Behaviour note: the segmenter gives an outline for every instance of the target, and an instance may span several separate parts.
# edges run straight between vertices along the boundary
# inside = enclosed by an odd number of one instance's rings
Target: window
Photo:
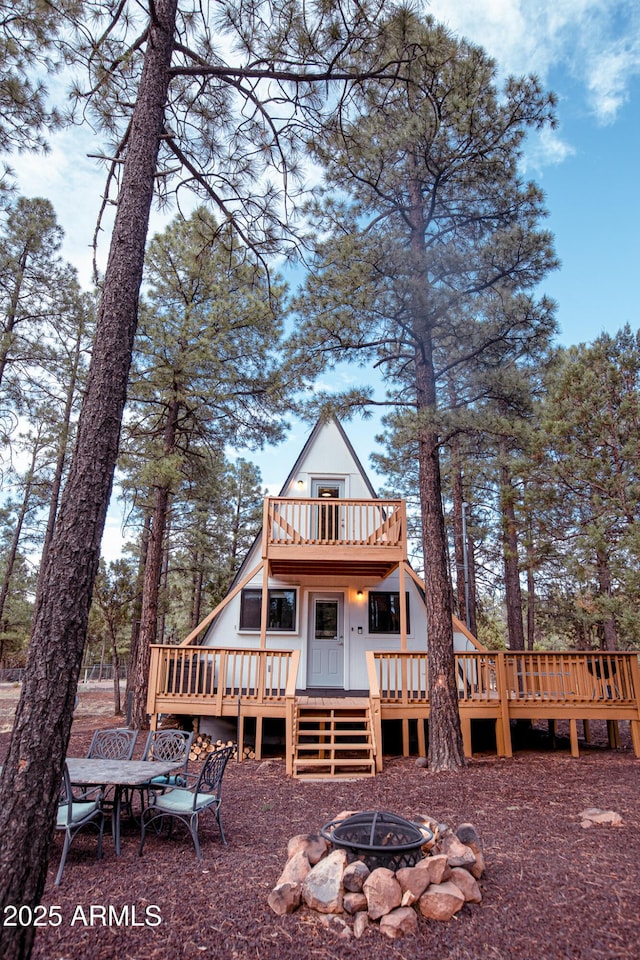
[[[400,609],[399,592],[369,592],[369,634],[400,634]],[[407,591],[406,596],[406,607],[407,633],[410,632],[409,610],[410,610],[409,595]]]
[[[296,591],[287,589],[268,589],[267,629],[275,631],[294,631],[296,627]],[[242,591],[240,615],[240,630],[260,630],[261,609],[262,601],[262,588],[249,588]]]

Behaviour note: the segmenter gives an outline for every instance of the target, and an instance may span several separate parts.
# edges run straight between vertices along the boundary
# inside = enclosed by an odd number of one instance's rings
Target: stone
[[[301,885],[312,868],[306,853],[302,850],[298,850],[287,862],[283,871],[278,880],[278,885],[286,883],[291,883]]]
[[[483,852],[479,850],[475,852],[476,862],[466,868],[476,880],[480,879],[484,874],[486,866]]]
[[[460,867],[451,868],[451,881],[460,889],[464,896],[466,902],[480,903],[482,899],[482,895],[477,881],[467,869]]]
[[[615,826],[623,826],[622,816],[614,811],[610,810],[601,810],[597,808],[591,808],[582,811],[579,815],[583,821],[583,826],[585,825],[584,821],[588,821],[591,824],[597,824]]]
[[[464,823],[459,826],[456,832],[456,835],[460,841],[471,849],[476,858],[476,864],[464,864],[476,879],[480,879],[484,873],[485,869],[485,860],[481,841],[474,825],[469,823]]]
[[[428,763],[427,758],[423,757],[418,757],[415,761],[415,767],[419,769],[424,769],[428,767]]]
[[[367,899],[364,893],[360,891],[361,892],[345,892],[343,899],[343,908],[348,914],[353,915],[359,912],[367,911],[368,907]]]
[[[382,917],[380,923],[380,931],[388,937],[392,939],[397,939],[407,935],[416,935],[418,928],[417,913],[409,907],[401,907],[394,910],[390,913]]]
[[[445,837],[439,842],[437,846],[440,853],[446,855],[449,867],[455,867],[462,866],[469,867],[475,863],[476,857],[470,847],[460,841],[453,833]]]
[[[284,883],[276,886],[270,893],[268,899],[268,904],[275,913],[280,916],[293,913],[300,905],[301,901],[301,888],[300,884],[290,883]]]
[[[379,867],[372,871],[364,883],[363,890],[366,897],[370,919],[376,920],[390,912],[395,908],[400,906],[402,899],[402,891],[393,871],[384,867]]]
[[[302,896],[307,906],[321,913],[329,914],[342,912],[343,906],[343,896],[342,879],[346,863],[346,852],[340,848],[330,853],[313,867],[305,879],[302,886]]]
[[[455,832],[460,842],[470,847],[475,852],[476,847],[481,850],[481,841],[474,825],[470,823],[464,823],[459,825],[458,829]]]
[[[450,868],[446,854],[436,854],[426,858],[415,866],[428,871],[430,882],[434,884],[439,884],[448,879],[450,874]]]
[[[329,848],[329,844],[322,836],[315,834],[296,835],[289,840],[287,848],[287,859],[289,860],[299,852],[304,852],[311,866],[315,865],[321,859],[325,856]]]
[[[354,861],[346,867],[343,878],[343,884],[346,890],[352,892],[362,892],[364,882],[370,874],[370,870],[363,861]]]
[[[427,858],[414,866],[402,868],[395,873],[403,894],[410,893],[416,901],[424,893],[431,882],[440,882],[432,879]],[[444,858],[444,864],[446,867],[446,858]]]
[[[360,912],[355,915],[353,926],[353,934],[356,939],[360,939],[369,925],[369,917],[367,912]]]
[[[440,921],[448,921],[461,909],[465,902],[464,895],[454,883],[447,881],[437,885],[431,885],[421,897],[417,904],[421,914],[428,919]]]

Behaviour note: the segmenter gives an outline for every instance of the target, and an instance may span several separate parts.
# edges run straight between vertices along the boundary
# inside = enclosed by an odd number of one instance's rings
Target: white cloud
[[[523,173],[533,176],[538,176],[544,167],[557,165],[562,163],[568,158],[575,154],[575,149],[560,136],[558,131],[545,128],[541,132],[529,136],[523,164]]]
[[[624,41],[618,41],[602,52],[595,62],[595,67],[588,79],[589,99],[593,110],[601,123],[614,122],[621,107],[629,98],[630,79],[640,74],[640,42],[630,45]]]
[[[600,123],[612,122],[629,95],[629,88],[640,73],[640,8],[635,0],[539,0],[533,4],[530,0],[432,0],[423,7],[437,19],[449,25],[453,31],[483,46],[497,61],[501,73],[536,73],[547,83],[553,70],[562,67],[581,85],[589,109]]]

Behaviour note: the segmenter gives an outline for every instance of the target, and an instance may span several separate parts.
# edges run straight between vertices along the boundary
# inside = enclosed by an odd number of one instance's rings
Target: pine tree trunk
[[[6,314],[4,334],[0,346],[0,386],[3,382],[13,341],[13,333],[18,321],[17,313],[27,264],[31,250],[26,242],[18,263],[18,269],[15,275],[15,282],[10,301]]]
[[[46,878],[61,778],[69,738],[94,581],[97,572],[103,528],[111,491],[137,317],[137,308],[159,145],[163,126],[175,25],[177,0],[156,0],[149,30],[144,66],[133,116],[85,396],[81,413],[76,447],[40,587],[23,685],[8,753],[0,780],[0,915],[8,904],[35,906],[40,902]],[[0,927],[0,954],[4,960],[25,960],[32,951],[34,926]]]
[[[472,536],[467,528],[467,557],[469,581],[469,628],[474,637],[478,635],[477,612],[476,577],[475,550],[475,544]]]
[[[536,593],[535,570],[535,557],[531,537],[531,533],[529,532],[526,551],[527,565],[527,648],[532,651],[535,645],[536,623]]]
[[[426,592],[425,596],[428,634],[428,663],[430,712],[429,727],[429,768],[435,771],[460,769],[465,763],[460,724],[453,643],[452,606],[446,551],[446,536],[441,501],[441,484],[437,434],[424,430],[419,439],[419,488],[422,518]]]
[[[78,333],[74,351],[73,362],[71,367],[63,416],[59,431],[58,451],[56,461],[46,530],[41,559],[41,565],[45,567],[47,554],[51,543],[60,496],[65,465],[68,451],[71,421],[80,361],[82,334],[82,328]]]
[[[9,592],[19,545],[25,520],[29,509],[32,489],[40,438],[39,434],[34,441],[31,462],[25,480],[25,484],[21,506],[17,519],[6,563],[6,567],[0,592],[0,622],[4,614],[4,609]]]
[[[113,688],[114,702],[114,715],[119,716],[122,712],[122,708],[120,688],[120,664],[117,646],[117,638],[114,630],[110,628],[110,634],[112,654]]]
[[[150,646],[156,642],[158,623],[158,603],[163,566],[165,534],[171,490],[169,482],[164,482],[155,487],[154,504],[145,567],[139,641],[137,647],[135,659],[131,659],[130,663],[133,675],[130,683],[133,694],[131,709],[131,726],[135,729],[147,729],[149,725],[147,711],[148,678],[150,663]],[[174,399],[169,406],[164,442],[164,451],[168,456],[174,451],[175,447],[179,409],[179,402]]]
[[[414,357],[415,367],[419,488],[426,590],[425,595],[428,655],[429,729],[428,762],[432,771],[460,770],[466,765],[461,734],[453,641],[453,605],[448,556],[448,548],[443,509],[440,464],[440,439],[436,428],[425,425],[437,410],[437,386],[433,358],[433,346],[428,303],[428,274],[425,263],[425,228],[419,183],[415,181],[410,185],[412,231],[411,248],[414,276],[411,292],[411,308],[416,345]]]
[[[455,440],[452,445],[452,455],[451,462],[452,466],[453,532],[455,567],[456,573],[455,594],[457,614],[462,621],[466,622],[466,595],[465,591],[466,581],[463,530],[463,506],[464,499],[462,474],[459,466]]]
[[[604,551],[598,549],[596,558],[599,595],[607,601],[611,599],[612,593],[612,585],[611,574],[607,557]],[[604,648],[610,651],[614,651],[618,649],[618,644],[617,629],[615,619],[612,615],[604,615],[602,622],[602,632],[604,640]]]
[[[136,661],[140,637],[140,627],[142,607],[142,600],[144,585],[144,573],[146,565],[151,526],[151,513],[147,512],[145,516],[140,542],[140,551],[136,581],[136,593],[132,613],[132,619],[125,699],[129,714],[134,694],[134,676],[133,665]]]
[[[194,557],[195,567],[193,581],[191,626],[192,630],[196,628],[200,622],[201,618],[202,598],[204,575],[204,556],[197,550]]]
[[[522,594],[520,580],[519,560],[517,531],[512,480],[508,467],[504,464],[501,468],[501,502],[503,549],[503,557],[505,576],[505,595],[509,648],[513,650],[525,650]]]

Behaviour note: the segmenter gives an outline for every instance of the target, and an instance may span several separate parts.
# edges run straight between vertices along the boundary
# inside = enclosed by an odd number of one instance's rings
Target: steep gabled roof
[[[322,419],[316,423],[301,452],[295,462],[280,491],[280,496],[284,496],[289,486],[297,474],[309,451],[312,447],[320,431],[327,421]],[[373,499],[377,499],[378,497],[361,463],[361,462],[339,420],[334,415],[330,419],[336,426],[350,454],[354,461],[359,472]]]

